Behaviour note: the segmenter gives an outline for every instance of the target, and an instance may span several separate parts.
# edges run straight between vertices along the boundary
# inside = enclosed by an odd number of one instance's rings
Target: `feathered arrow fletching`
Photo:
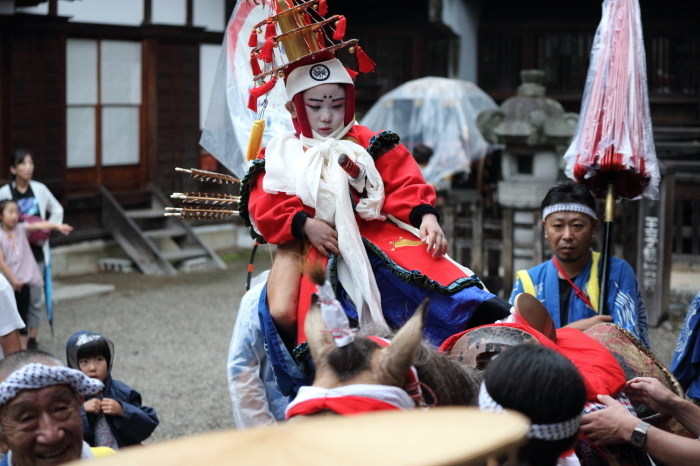
[[[223,206],[230,205],[239,202],[241,196],[236,196],[228,194],[196,192],[188,192],[186,193],[173,193],[170,198],[178,199],[185,204],[207,204]]]
[[[210,220],[227,218],[233,215],[237,215],[239,212],[235,210],[227,210],[218,208],[196,207],[184,207],[180,208],[166,207],[166,212],[164,215],[168,217],[178,217],[184,220],[194,220],[203,219]]]
[[[240,183],[240,180],[232,176],[209,171],[191,168],[192,169],[184,169],[179,167],[174,170],[190,174],[190,178],[200,181],[208,182],[212,182],[220,184],[227,184]]]

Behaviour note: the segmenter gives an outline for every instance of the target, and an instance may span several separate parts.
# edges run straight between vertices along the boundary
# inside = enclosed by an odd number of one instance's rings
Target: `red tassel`
[[[266,39],[264,44],[259,54],[258,58],[267,63],[271,63],[273,56],[273,47],[274,41],[272,37]]]
[[[259,65],[258,60],[254,55],[251,55],[251,67],[253,75],[254,77],[262,73],[261,69]]]
[[[367,73],[372,71],[375,69],[376,65],[359,46],[356,46],[356,54],[358,62],[360,72]]]
[[[251,47],[257,47],[258,38],[257,36],[257,32],[254,28],[249,38],[248,46]]]
[[[320,0],[318,4],[318,9],[317,11],[319,15],[325,17],[325,16],[327,13],[327,5],[326,0]]]
[[[274,21],[270,21],[267,23],[265,37],[267,39],[272,37],[276,35],[276,22]]]
[[[355,81],[356,78],[359,73],[349,68],[346,68],[346,70],[350,76],[353,81]]]
[[[260,86],[249,89],[248,91],[250,95],[248,103],[248,108],[257,113],[257,99],[267,93],[273,89],[277,81],[277,77],[275,76],[266,83]]]
[[[274,77],[266,83],[260,86],[255,87],[248,90],[251,95],[257,98],[267,93],[273,89],[277,81],[277,77]]]
[[[249,97],[248,104],[248,108],[254,112],[257,113],[257,97],[250,95]]]
[[[339,16],[333,36],[333,39],[337,41],[342,41],[345,35],[346,29],[346,18],[343,16]]]

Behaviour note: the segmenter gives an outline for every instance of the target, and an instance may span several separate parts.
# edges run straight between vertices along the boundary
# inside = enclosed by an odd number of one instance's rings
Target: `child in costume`
[[[410,152],[400,143],[398,135],[388,131],[377,134],[354,122],[354,71],[350,71],[330,53],[340,46],[352,45],[361,61],[360,49],[354,40],[326,47],[320,38],[313,53],[290,55],[295,49],[294,36],[303,36],[308,29],[289,30],[283,23],[285,0],[280,0],[279,14],[268,18],[271,23],[277,22],[283,32],[279,37],[287,54],[288,64],[272,70],[271,83],[283,70],[288,104],[296,132],[278,135],[262,150],[242,184],[240,213],[246,223],[267,242],[278,245],[277,254],[258,309],[270,359],[281,391],[286,395],[294,394],[298,386],[310,383],[309,371],[305,370],[303,346],[295,350],[295,359],[289,350],[305,341],[303,322],[313,288],[302,273],[306,263],[320,260],[326,264],[338,298],[350,319],[364,329],[374,328],[376,333],[386,333],[403,325],[425,297],[432,299],[423,334],[435,345],[469,326],[492,322],[508,315],[509,307],[506,302],[488,292],[473,273],[445,256],[447,242],[438,223],[434,189],[426,183]],[[356,166],[345,169],[338,163],[342,156]],[[294,8],[305,11],[307,4],[299,3]],[[305,38],[319,39],[318,33]],[[333,39],[343,41],[334,32]],[[304,21],[313,22],[310,14]]]
[[[67,342],[66,353],[68,366],[81,371],[88,376],[104,382],[104,389],[99,395],[87,397],[81,410],[84,438],[90,446],[105,446],[115,449],[139,444],[150,436],[159,423],[155,410],[141,404],[141,394],[121,381],[112,379],[111,372],[114,350],[113,342],[98,334],[87,331],[79,331],[71,336]]]

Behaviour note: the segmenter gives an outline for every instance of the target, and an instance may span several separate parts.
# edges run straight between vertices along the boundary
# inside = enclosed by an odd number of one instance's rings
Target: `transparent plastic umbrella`
[[[483,110],[499,108],[491,97],[473,83],[460,80],[436,77],[427,77],[407,82],[381,97],[360,122],[374,131],[390,130],[398,134],[409,150],[420,144],[430,147],[435,152],[423,172],[428,183],[435,183],[459,171],[469,171],[471,162],[484,157],[488,152],[489,144],[480,133],[476,122],[478,114]]]

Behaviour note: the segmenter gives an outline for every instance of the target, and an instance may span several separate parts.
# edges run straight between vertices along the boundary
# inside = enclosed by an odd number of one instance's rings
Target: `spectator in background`
[[[73,229],[68,225],[41,221],[32,223],[26,222],[19,223],[19,209],[15,201],[3,199],[0,203],[0,271],[9,281],[15,293],[16,304],[22,320],[26,323],[30,302],[30,286],[43,286],[42,276],[38,268],[31,251],[28,236],[30,232],[44,229],[60,231],[66,235]],[[26,348],[28,342],[23,338],[21,347]],[[19,334],[26,335],[27,331],[23,329]]]
[[[18,149],[13,156],[10,169],[12,182],[0,188],[0,200],[9,199],[16,201],[23,216],[31,216],[57,224],[63,223],[63,209],[61,205],[45,185],[32,179],[35,166],[35,155],[27,149]],[[32,286],[30,290],[30,304],[27,322],[29,340],[26,345],[31,349],[38,347],[37,341],[38,329],[41,323],[42,303],[42,286]],[[30,240],[31,249],[40,271],[43,277],[50,256],[48,240]]]
[[[0,362],[0,449],[5,455],[0,462],[0,466],[25,466],[58,465],[82,459],[113,454],[113,450],[104,448],[91,449],[83,440],[80,410],[84,395],[96,393],[103,389],[103,384],[86,376],[79,371],[67,368],[53,356],[42,351],[17,351]]]
[[[418,165],[422,169],[426,168],[434,152],[431,148],[423,144],[418,144],[413,147],[412,153],[413,157]]]
[[[80,370],[83,374],[104,384],[104,390],[97,394],[86,396],[81,413],[84,439],[90,446],[117,449],[139,444],[148,438],[160,423],[154,409],[143,405],[140,393],[124,383],[111,377],[111,373],[114,351],[113,343],[108,339],[98,334],[87,331],[79,331],[70,337],[66,346],[66,356],[69,367]]]
[[[695,404],[700,405],[700,296],[700,292],[695,296],[688,309],[682,330],[679,335],[678,340],[671,364],[670,369],[674,376],[678,379],[686,393],[686,396],[692,400]]]
[[[600,292],[599,282],[600,264],[600,254],[592,251],[591,247],[599,221],[595,212],[595,200],[587,188],[571,181],[563,181],[550,189],[542,202],[542,220],[545,238],[554,254],[553,258],[531,269],[518,271],[510,300],[512,305],[516,296],[523,292],[533,295],[543,303],[558,328],[569,326],[583,331],[598,323],[613,322],[633,334],[645,347],[650,348],[646,311],[633,269],[626,261],[612,256],[610,265],[609,290],[606,302],[611,315],[602,315],[598,309]]]

